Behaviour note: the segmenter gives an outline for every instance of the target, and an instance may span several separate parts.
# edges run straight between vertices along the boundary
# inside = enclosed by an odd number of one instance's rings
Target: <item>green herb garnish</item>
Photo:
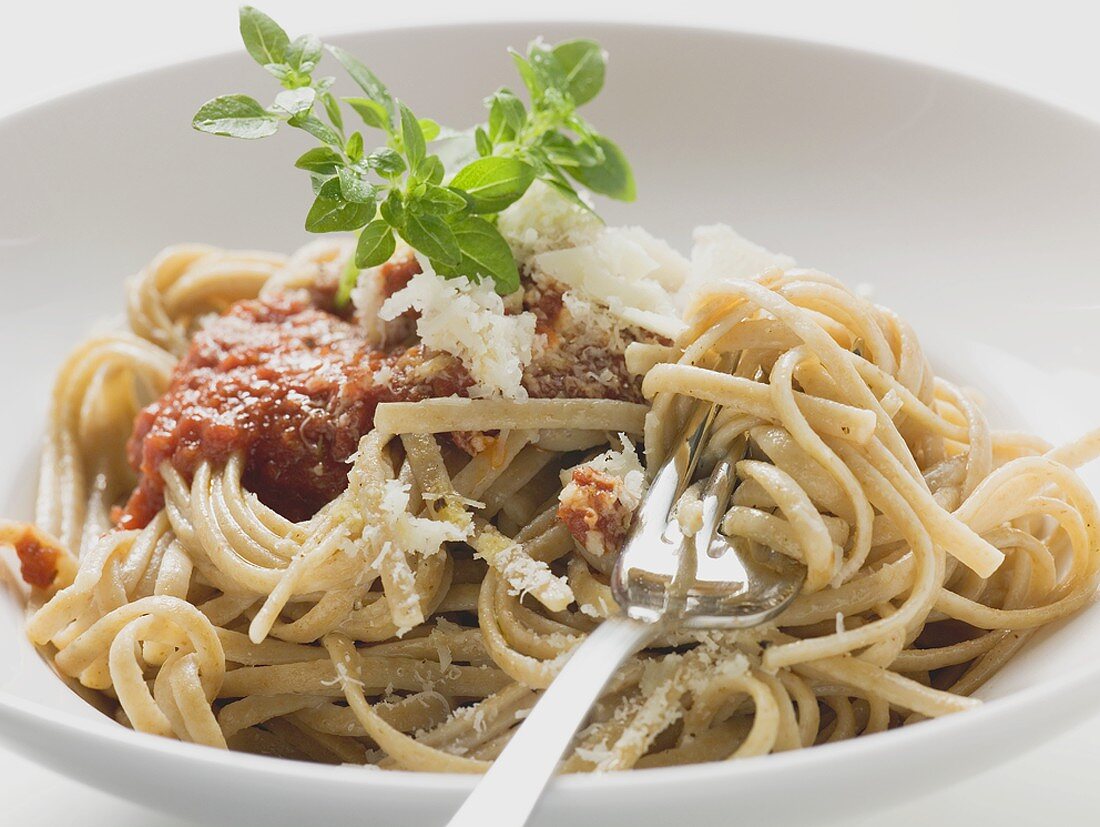
[[[578,39],[551,46],[536,39],[524,54],[510,52],[529,96],[528,104],[504,87],[486,99],[488,121],[465,134],[442,129],[435,121],[418,117],[354,56],[309,34],[292,40],[276,22],[250,6],[240,8],[240,31],[246,49],[283,87],[268,108],[247,95],[225,95],[204,103],[193,119],[193,128],[213,134],[254,140],[272,135],[284,124],[305,131],[320,143],[300,156],[294,165],[310,174],[315,199],[307,214],[305,228],[312,232],[359,231],[355,255],[342,277],[337,302],[345,305],[361,269],[384,263],[395,251],[395,233],[430,260],[435,271],[444,277],[492,278],[498,293],[507,294],[519,288],[519,274],[512,253],[495,225],[495,215],[522,196],[537,177],[583,207],[573,181],[601,194],[629,202],[636,196],[631,168],[621,150],[577,113],[578,108],[596,96],[605,81],[606,55],[595,41]],[[326,49],[360,88],[362,96],[338,98],[330,91],[335,78],[314,75]],[[475,157],[451,174],[432,144],[465,135],[472,140]],[[356,113],[370,136],[381,132],[381,145],[369,150],[363,131],[346,131],[343,106]]]

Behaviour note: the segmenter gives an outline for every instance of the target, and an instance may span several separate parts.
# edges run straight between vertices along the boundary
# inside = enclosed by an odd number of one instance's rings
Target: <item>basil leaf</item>
[[[391,129],[396,113],[393,99],[385,85],[362,63],[341,48],[334,46],[328,46],[330,53],[337,59],[352,78],[366,94],[368,98],[381,106],[386,114],[386,118],[383,128]]]
[[[436,215],[406,211],[404,226],[401,229],[402,238],[411,246],[433,260],[438,260],[445,265],[456,266],[461,262],[461,253],[455,234],[443,219]]]
[[[375,209],[374,203],[366,204],[346,201],[342,196],[340,179],[334,178],[324,184],[307,215],[304,228],[310,232],[318,233],[355,230],[367,224],[374,217]]]
[[[424,160],[417,169],[416,176],[427,183],[436,185],[441,182],[445,172],[443,164],[437,155],[431,155],[424,159]]]
[[[515,158],[487,157],[473,161],[458,172],[450,182],[451,187],[465,192],[473,212],[482,213],[498,212],[522,196],[535,178],[535,170],[528,164]]]
[[[434,120],[426,118],[420,118],[419,124],[425,141],[429,143],[435,140],[440,135],[441,129],[440,125]]]
[[[322,142],[337,149],[342,149],[343,143],[339,135],[315,116],[307,111],[291,117],[288,121],[290,125],[305,131]]]
[[[342,114],[338,103],[336,99],[328,90],[321,92],[320,96],[326,113],[330,121],[337,131],[342,132],[344,128]]]
[[[385,108],[380,104],[367,98],[343,98],[344,102],[348,103],[360,116],[365,123],[369,126],[385,130],[389,129],[388,115]]]
[[[462,254],[461,274],[471,277],[488,277],[494,280],[497,293],[506,296],[519,288],[519,274],[511,249],[494,225],[483,219],[472,216],[466,216],[454,222],[452,228]]]
[[[564,125],[573,131],[578,137],[578,143],[588,146],[593,152],[599,156],[599,162],[603,163],[603,153],[598,143],[599,134],[582,118],[573,113],[569,117],[565,119]]]
[[[533,102],[538,102],[541,98],[544,90],[539,77],[529,61],[522,55],[513,49],[509,49],[509,52],[524,84],[527,88]]]
[[[596,142],[605,155],[603,163],[596,166],[574,168],[568,171],[574,178],[592,191],[624,201],[633,201],[636,196],[636,187],[630,165],[621,149],[609,139],[598,135]]]
[[[335,179],[335,169],[331,174],[311,172],[310,174],[311,186],[314,196],[320,195],[323,187],[331,181]]]
[[[357,163],[363,159],[364,145],[362,134],[358,132],[354,132],[348,139],[345,145],[344,152],[352,162]]]
[[[506,123],[518,133],[526,122],[527,112],[525,105],[517,96],[505,88],[498,91],[495,98],[500,104]]]
[[[299,75],[287,63],[267,63],[263,68],[280,82],[285,88],[296,88],[304,84],[298,82]]]
[[[247,139],[256,139],[266,137],[275,133],[279,125],[279,119],[267,111],[257,100],[245,95],[228,95],[216,98],[203,104],[193,118],[192,124],[195,129],[212,134]]]
[[[529,43],[527,58],[532,71],[543,90],[552,89],[562,92],[568,92],[568,86],[566,75],[551,48],[539,39]]]
[[[376,202],[377,188],[363,178],[353,169],[341,166],[337,170],[337,175],[339,182],[340,193],[343,199],[352,203],[370,205],[373,218],[373,209]]]
[[[604,153],[598,148],[586,143],[575,143],[566,136],[560,133],[554,133],[544,136],[542,143],[547,159],[554,164],[569,167],[581,166],[586,167],[593,166],[603,163],[605,159]]]
[[[502,139],[513,140],[526,121],[527,115],[525,106],[513,93],[506,89],[499,89],[490,100],[489,135],[495,142]]]
[[[483,128],[479,126],[475,130],[474,135],[475,143],[475,147],[479,155],[483,157],[491,155],[493,150],[493,145],[491,140]]]
[[[584,201],[570,183],[548,178],[544,178],[543,180],[565,198],[583,211],[599,218],[599,217],[594,211],[591,205]]]
[[[310,87],[298,88],[279,92],[274,101],[274,108],[283,111],[292,117],[311,110],[316,98],[316,90]]]
[[[522,159],[534,168],[537,177],[544,177],[549,162],[546,151],[541,145],[537,145],[527,148],[522,154]]]
[[[396,248],[396,244],[391,227],[384,220],[378,219],[371,222],[361,231],[355,251],[355,263],[357,267],[362,268],[374,267],[383,264],[391,258]]]
[[[404,103],[399,103],[402,142],[405,155],[411,169],[416,169],[425,156],[426,150],[426,145],[423,132],[418,121],[412,112]]]
[[[396,189],[392,189],[387,197],[380,207],[380,213],[383,219],[393,227],[399,229],[404,225],[406,214],[400,193]]]
[[[515,132],[508,125],[504,119],[499,107],[495,101],[494,101],[490,111],[488,122],[488,134],[492,141],[497,142],[511,141],[515,139]]]
[[[380,148],[367,155],[364,162],[370,168],[375,170],[384,177],[392,177],[402,174],[406,169],[406,165],[399,153],[389,148]]]
[[[431,184],[427,184],[423,193],[417,200],[418,206],[425,212],[440,215],[449,215],[463,211],[467,205],[466,199],[461,195],[446,188]]]
[[[595,214],[591,206],[582,199],[560,168],[555,165],[547,163],[540,174],[540,179],[551,186],[572,203],[588,213]]]
[[[324,175],[331,175],[336,173],[337,169],[343,165],[343,159],[339,153],[328,147],[324,146],[312,148],[299,157],[295,163],[295,167]]]
[[[285,61],[294,71],[307,75],[313,71],[323,54],[322,42],[315,35],[306,34],[298,37],[290,43],[285,52]]]
[[[578,39],[557,44],[553,49],[553,53],[565,76],[566,89],[572,98],[575,105],[579,106],[589,101],[598,94],[604,83],[606,67],[606,55],[597,42],[586,39]]]
[[[262,12],[250,6],[242,6],[239,12],[239,25],[240,33],[246,49],[256,62],[264,66],[283,62],[290,42],[287,34],[276,22]]]

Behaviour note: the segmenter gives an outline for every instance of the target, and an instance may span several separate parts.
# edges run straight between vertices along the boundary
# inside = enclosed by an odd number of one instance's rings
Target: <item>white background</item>
[[[502,19],[626,19],[734,28],[831,42],[932,63],[1028,92],[1100,120],[1100,14],[1089,0],[994,2],[935,0],[681,0],[660,4],[559,0],[543,4],[481,0],[403,0],[387,3],[377,0],[253,0],[294,34],[311,29],[321,34],[415,23]],[[0,116],[59,94],[154,66],[237,48],[234,0],[52,2],[3,0],[0,11],[3,58],[0,62]],[[854,827],[994,823],[1004,825],[1080,825],[1100,823],[1100,721],[1093,721],[1029,754],[1014,758],[1001,768],[930,797],[850,823]],[[181,827],[185,824],[81,787],[0,749],[0,823],[6,827],[43,827],[78,822],[84,827]],[[79,155],[79,130],[74,128],[73,159]]]

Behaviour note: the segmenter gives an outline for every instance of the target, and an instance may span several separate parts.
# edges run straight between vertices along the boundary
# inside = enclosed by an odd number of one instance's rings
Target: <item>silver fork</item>
[[[696,405],[680,439],[656,474],[638,510],[612,574],[611,589],[623,613],[601,623],[576,650],[447,827],[521,827],[528,821],[559,761],[598,698],[621,664],[668,628],[735,629],[756,626],[779,614],[799,594],[805,572],[801,566],[777,554],[761,562],[733,545],[717,530],[735,483],[734,465],[727,457],[719,460],[700,491],[701,525],[689,538],[685,536],[673,512],[692,480],[719,409],[717,405]]]

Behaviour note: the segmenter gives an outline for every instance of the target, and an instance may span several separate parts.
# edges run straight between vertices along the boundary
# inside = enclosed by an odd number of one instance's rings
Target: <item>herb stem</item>
[[[345,262],[339,281],[335,301],[337,308],[346,306],[350,298],[351,291],[357,286],[360,270],[356,264],[354,247]],[[362,230],[357,230],[354,235],[357,243]]]

